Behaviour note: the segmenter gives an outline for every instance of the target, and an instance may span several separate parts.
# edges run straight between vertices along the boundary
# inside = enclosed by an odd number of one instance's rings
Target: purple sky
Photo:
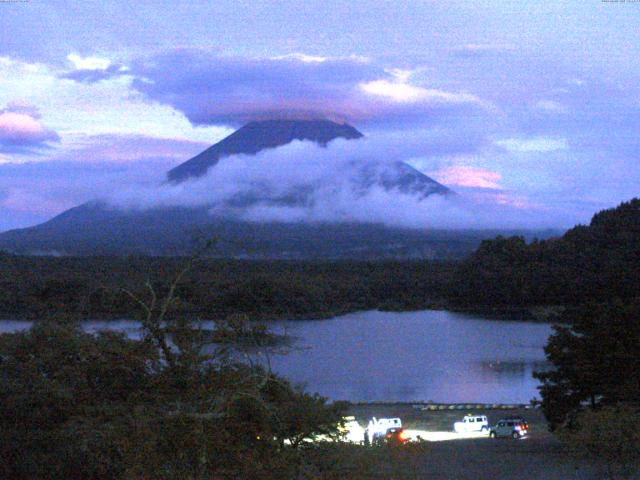
[[[328,118],[353,124],[369,137],[361,147],[346,147],[341,143],[325,152],[304,145],[265,156],[258,162],[288,165],[283,171],[300,170],[294,175],[249,173],[254,182],[299,182],[313,176],[321,181],[345,158],[326,158],[323,172],[317,170],[317,159],[328,155],[405,161],[481,205],[482,209],[461,213],[458,208],[376,197],[374,191],[366,199],[341,198],[340,212],[365,220],[391,216],[404,225],[565,227],[588,220],[594,212],[638,195],[640,138],[640,3],[592,0],[527,2],[502,0],[458,2],[308,1],[125,2],[0,2],[0,231],[42,222],[66,209],[90,199],[107,197],[122,205],[204,201],[157,187],[165,172],[254,118]],[[319,203],[313,212],[251,212],[255,216],[325,219],[336,213]],[[229,186],[243,180],[244,171],[232,168],[215,174]],[[198,185],[204,196],[210,190],[205,183]]]

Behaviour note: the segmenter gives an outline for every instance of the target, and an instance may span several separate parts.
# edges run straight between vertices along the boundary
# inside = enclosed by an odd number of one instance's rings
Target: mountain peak
[[[271,120],[262,120],[249,122],[235,133],[249,133],[247,132],[266,134],[272,136],[278,134],[286,135],[299,140],[311,140],[320,143],[326,143],[336,138],[354,139],[362,137],[363,134],[347,123],[338,123],[333,121],[320,119],[316,120],[298,120],[275,119]]]
[[[308,140],[324,145],[337,138],[352,139],[362,138],[363,134],[353,127],[345,123],[341,124],[328,120],[263,120],[250,122],[219,142],[187,161],[181,164],[168,172],[168,181],[175,183],[179,183],[189,178],[202,176],[221,159],[227,156],[238,154],[254,155],[265,149],[278,147],[289,143],[295,140]]]

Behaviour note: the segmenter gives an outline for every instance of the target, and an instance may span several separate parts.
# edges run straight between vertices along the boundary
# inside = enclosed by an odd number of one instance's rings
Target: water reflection
[[[531,377],[534,370],[547,368],[543,348],[551,331],[550,325],[513,321],[497,321],[443,311],[399,312],[374,312],[357,313],[322,322],[281,322],[297,340],[302,350],[294,350],[285,357],[274,357],[271,362],[275,369],[292,380],[306,384],[308,388],[331,398],[358,401],[422,401],[504,403],[526,403],[537,395],[537,381]]]
[[[483,375],[490,377],[513,379],[528,377],[535,371],[540,371],[547,370],[551,365],[545,361],[493,361],[481,361],[476,363],[477,367]]]

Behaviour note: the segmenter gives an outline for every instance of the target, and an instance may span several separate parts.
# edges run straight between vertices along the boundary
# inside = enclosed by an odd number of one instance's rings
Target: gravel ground
[[[419,478],[430,479],[505,479],[535,480],[586,479],[602,479],[601,473],[593,466],[578,462],[569,456],[559,442],[548,438],[539,439],[533,438],[515,441],[509,439],[501,440],[480,439],[474,440],[462,440],[432,443],[430,453],[420,465]]]

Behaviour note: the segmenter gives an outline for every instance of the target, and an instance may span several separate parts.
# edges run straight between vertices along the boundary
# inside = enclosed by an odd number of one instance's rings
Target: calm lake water
[[[285,330],[294,339],[293,347],[287,355],[271,357],[272,368],[294,382],[306,384],[307,390],[332,398],[356,401],[416,401],[502,403],[525,403],[538,396],[537,381],[532,378],[532,371],[546,367],[543,348],[551,331],[551,325],[516,321],[498,321],[444,311],[427,310],[416,312],[385,312],[371,311],[354,313],[327,320],[299,321],[280,321],[273,324],[275,331]],[[138,337],[140,333],[137,322],[123,320],[112,322],[85,322],[84,327],[88,332],[109,328],[125,332],[132,338]],[[0,321],[0,333],[29,328],[29,322]]]

